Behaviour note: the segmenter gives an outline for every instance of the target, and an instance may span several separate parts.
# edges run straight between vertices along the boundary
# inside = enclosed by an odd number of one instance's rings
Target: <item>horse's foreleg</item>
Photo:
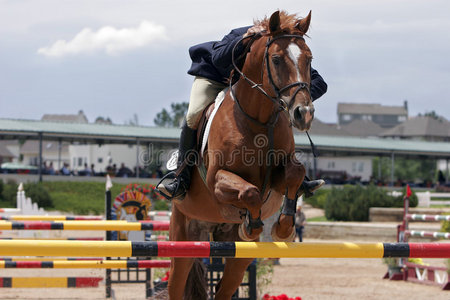
[[[226,261],[223,275],[219,283],[218,288],[216,292],[215,300],[229,300],[238,288],[242,282],[245,272],[247,268],[253,260],[253,258],[227,258]]]
[[[261,209],[263,202],[258,188],[234,173],[224,170],[219,170],[215,176],[215,180],[214,193],[218,200],[223,203],[232,204],[238,207],[243,207],[247,209],[248,213],[247,217],[244,222],[240,227],[239,232],[239,236],[246,241],[252,241],[258,238],[263,229],[263,224],[261,220]]]
[[[290,162],[285,169],[286,191],[283,204],[283,209],[279,217],[277,222],[274,223],[271,234],[274,241],[293,241],[295,237],[295,216],[297,199],[300,195],[298,191],[306,173],[304,166],[298,162],[294,163]]]
[[[188,276],[193,264],[194,260],[193,258],[171,258],[171,265],[169,274],[168,287],[169,299],[183,299],[184,295],[185,288]]]
[[[193,264],[194,260],[193,258],[171,258],[171,265],[169,274],[168,287],[169,298],[174,300],[179,299],[183,299],[186,284],[188,276]],[[172,209],[172,214],[170,222],[170,226],[169,235],[171,241],[183,241],[187,240],[186,232],[186,218],[174,205]]]

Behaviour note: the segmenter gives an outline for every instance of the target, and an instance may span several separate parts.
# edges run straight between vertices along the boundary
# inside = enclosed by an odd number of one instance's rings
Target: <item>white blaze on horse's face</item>
[[[311,101],[310,96],[305,93],[305,89],[296,94],[295,99],[285,99],[291,96],[283,96],[285,101],[292,101],[290,111],[291,119],[294,126],[300,130],[309,130],[312,121],[314,117],[314,107]],[[301,57],[303,53],[300,46],[292,41],[286,49],[287,57],[292,61],[295,71],[296,76],[295,81],[300,82],[307,82],[307,78],[303,77],[300,71],[301,64],[300,66]],[[305,55],[309,55],[306,52]],[[309,67],[307,71],[309,72]]]
[[[299,70],[299,66],[298,62],[301,54],[302,53],[300,48],[297,44],[293,43],[292,43],[288,46],[287,50],[289,58],[292,60],[295,66],[295,68],[297,72],[297,81],[303,81]]]

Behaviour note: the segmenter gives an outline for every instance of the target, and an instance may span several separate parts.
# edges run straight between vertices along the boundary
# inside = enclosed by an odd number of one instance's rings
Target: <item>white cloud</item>
[[[81,31],[71,40],[58,40],[49,46],[38,49],[38,53],[50,57],[62,57],[68,55],[74,55],[99,52],[103,51],[109,55],[117,55],[123,52],[150,45],[153,42],[164,40],[168,40],[165,27],[148,21],[143,21],[136,27],[117,29],[111,26],[106,26],[94,31],[90,28],[86,28]]]

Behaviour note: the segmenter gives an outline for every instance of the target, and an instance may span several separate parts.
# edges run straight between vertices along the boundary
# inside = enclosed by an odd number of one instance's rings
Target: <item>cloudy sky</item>
[[[410,116],[431,111],[450,119],[450,32],[450,0],[374,0],[255,1],[229,0],[225,1],[141,0],[66,0],[0,0],[0,118],[40,119],[43,114],[74,114],[83,109],[91,123],[99,116],[110,117],[116,124],[124,124],[137,114],[140,125],[152,125],[156,113],[176,102],[188,101],[192,78],[186,72],[190,65],[188,47],[204,41],[220,39],[233,28],[248,25],[255,19],[262,18],[280,8],[304,17],[312,9],[312,23],[308,43],[314,55],[313,65],[322,75],[329,85],[328,93],[316,102],[316,117],[325,122],[335,122],[337,102],[374,103],[399,106],[408,99]]]

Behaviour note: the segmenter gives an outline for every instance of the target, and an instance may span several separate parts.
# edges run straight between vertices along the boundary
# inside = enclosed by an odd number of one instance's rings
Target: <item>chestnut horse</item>
[[[233,59],[236,76],[213,120],[208,139],[208,150],[202,155],[207,172],[203,181],[198,169],[194,168],[190,189],[182,201],[173,200],[170,233],[170,241],[202,241],[210,239],[217,241],[258,241],[263,228],[262,221],[280,210],[284,199],[283,210],[272,228],[272,236],[275,241],[292,241],[295,235],[294,220],[296,201],[300,194],[299,189],[305,174],[305,168],[295,157],[295,148],[292,126],[304,131],[309,129],[313,118],[314,110],[310,94],[310,66],[312,55],[303,37],[308,30],[312,13],[301,20],[294,15],[276,11],[270,18],[257,22],[266,28],[266,32],[241,40],[247,51],[243,57]],[[192,296],[195,289],[188,283],[195,280],[198,259],[186,258],[172,258],[168,288],[170,300],[189,299],[189,294],[195,299],[204,298],[206,294]],[[253,259],[227,258],[223,276],[217,287],[215,299],[230,299],[240,285],[247,267]]]

